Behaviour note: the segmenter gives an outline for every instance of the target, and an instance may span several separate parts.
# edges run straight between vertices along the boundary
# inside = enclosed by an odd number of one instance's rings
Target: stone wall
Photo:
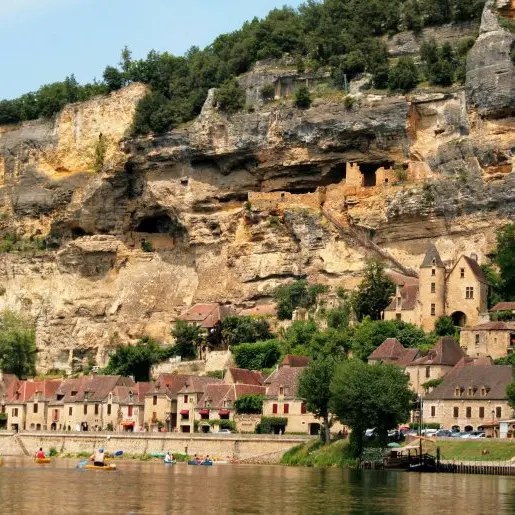
[[[251,206],[263,211],[269,211],[284,210],[290,208],[298,208],[319,209],[321,204],[322,192],[319,190],[314,193],[298,194],[294,194],[287,192],[272,192],[268,193],[254,192],[249,192],[249,196],[248,196]]]
[[[221,458],[233,460],[244,460],[254,458],[271,453],[277,453],[281,455],[289,449],[309,439],[308,437],[296,436],[237,435],[229,434],[223,436],[211,435],[171,435],[98,433],[77,433],[73,434],[57,433],[21,433],[17,434],[5,432],[0,434],[0,455],[23,455],[23,449],[16,441],[17,437],[30,455],[42,446],[46,452],[52,447],[63,453],[69,453],[92,452],[95,448],[102,447],[108,452],[113,453],[119,450],[123,450],[125,454],[137,454],[169,452],[216,456]]]
[[[506,356],[510,347],[510,337],[511,331],[507,330],[476,330],[472,327],[468,328],[463,328],[460,332],[460,345],[468,355],[473,357],[484,356],[489,356],[493,359],[497,359]],[[477,338],[478,343],[475,342]]]

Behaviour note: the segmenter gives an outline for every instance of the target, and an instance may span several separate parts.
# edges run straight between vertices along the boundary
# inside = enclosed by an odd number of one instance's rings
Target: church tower
[[[446,276],[446,270],[438,251],[434,244],[431,244],[425,256],[419,272],[419,298],[421,314],[420,318],[422,327],[426,331],[432,331],[437,319],[445,314]]]

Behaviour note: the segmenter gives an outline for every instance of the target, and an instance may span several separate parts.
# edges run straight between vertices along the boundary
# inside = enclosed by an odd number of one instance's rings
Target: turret
[[[421,320],[424,330],[429,331],[433,331],[436,320],[445,314],[445,292],[446,270],[437,249],[432,243],[425,256],[419,272],[419,295],[421,314]]]

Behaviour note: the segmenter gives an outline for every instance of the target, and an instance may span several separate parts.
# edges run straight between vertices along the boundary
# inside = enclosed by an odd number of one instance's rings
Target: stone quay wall
[[[49,448],[54,447],[61,453],[70,453],[91,452],[101,446],[108,452],[113,453],[122,449],[125,454],[146,454],[168,452],[216,456],[222,459],[257,462],[262,457],[265,462],[270,462],[270,457],[274,457],[273,461],[278,462],[284,452],[312,438],[308,436],[294,435],[242,435],[236,434],[216,435],[151,433],[127,434],[100,432],[78,433],[44,432],[1,432],[0,437],[0,455],[33,455],[41,446],[48,454]]]

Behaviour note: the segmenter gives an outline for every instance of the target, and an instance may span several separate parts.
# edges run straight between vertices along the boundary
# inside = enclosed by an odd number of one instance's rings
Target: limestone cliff
[[[489,39],[480,36],[470,56],[466,90],[399,96],[356,94],[354,106],[345,106],[341,99],[317,99],[309,110],[297,110],[287,98],[227,118],[215,108],[211,91],[201,115],[192,123],[164,135],[133,139],[126,138],[137,101],[146,89],[136,84],[110,96],[67,107],[56,119],[0,128],[0,236],[16,232],[22,251],[0,253],[0,307],[29,311],[36,317],[41,369],[66,368],[91,358],[102,366],[110,348],[148,334],[167,342],[171,320],[192,302],[215,301],[245,306],[267,301],[276,285],[302,276],[331,285],[355,286],[367,257],[382,258],[389,267],[408,272],[418,266],[430,240],[436,242],[444,260],[455,260],[461,252],[476,252],[483,263],[494,244],[495,229],[511,218],[515,209],[515,125],[507,88],[504,93],[482,95],[480,82],[495,59]],[[502,85],[513,84],[513,67],[503,60]],[[100,168],[94,165],[100,139],[108,143]],[[259,82],[259,69],[248,80],[249,89]],[[44,236],[48,249],[30,245]]]

